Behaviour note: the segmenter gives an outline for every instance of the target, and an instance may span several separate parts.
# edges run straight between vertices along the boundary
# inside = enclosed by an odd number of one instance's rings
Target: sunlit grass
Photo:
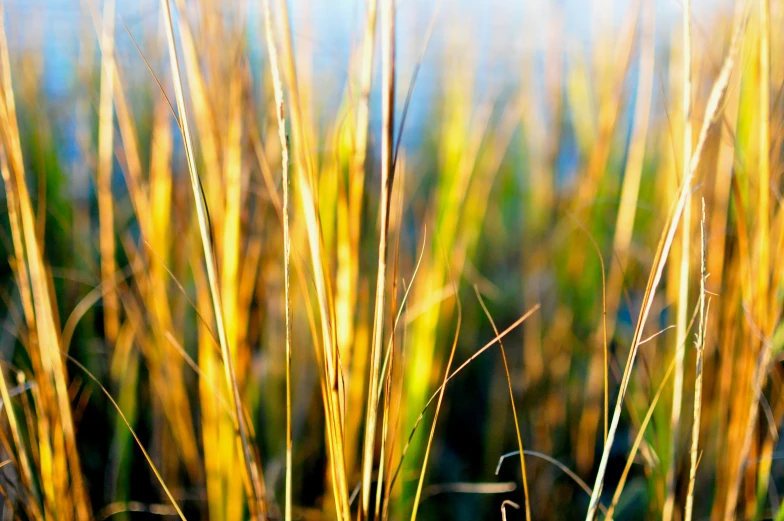
[[[660,19],[655,3],[618,3],[619,23],[597,15],[591,45],[575,48],[555,7],[539,21],[553,32],[542,49],[521,51],[511,87],[489,76],[481,42],[430,36],[476,25],[437,2],[421,9],[431,17],[410,65],[399,51],[408,41],[396,23],[405,4],[389,0],[362,1],[347,64],[324,75],[287,2],[263,0],[251,8],[207,0],[162,0],[141,20],[127,26],[113,0],[85,3],[80,58],[66,102],[47,95],[45,52],[10,52],[5,31],[23,22],[0,12],[0,161],[4,190],[2,300],[4,306],[0,377],[0,508],[4,519],[128,519],[154,514],[191,519],[392,519],[784,519],[779,431],[783,421],[784,256],[784,97],[784,3],[778,0],[738,0],[733,10],[701,20],[685,1],[677,24]],[[425,108],[412,108],[423,66],[438,68]],[[339,100],[329,99],[323,83],[345,75]],[[68,193],[63,188],[86,174],[90,182]],[[612,2],[593,2],[594,15],[610,9]]]

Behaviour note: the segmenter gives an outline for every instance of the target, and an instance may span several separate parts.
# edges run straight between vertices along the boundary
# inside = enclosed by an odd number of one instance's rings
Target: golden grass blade
[[[685,174],[679,191],[677,200],[662,236],[656,255],[633,338],[631,349],[625,367],[613,416],[594,485],[591,501],[586,516],[586,521],[592,521],[595,515],[603,485],[610,452],[618,426],[623,402],[629,383],[634,362],[647,318],[653,303],[653,297],[658,286],[687,199],[691,194],[691,184],[696,170],[700,163],[703,148],[709,132],[718,116],[735,62],[748,17],[748,2],[745,15],[739,20],[734,29],[729,51],[711,91],[697,145],[691,158],[688,170]]]
[[[379,369],[383,347],[385,312],[385,296],[386,290],[388,235],[392,191],[394,179],[393,163],[394,129],[395,71],[395,0],[382,0],[382,121],[380,231],[378,251],[378,266],[374,312],[370,370],[368,378],[369,386],[369,395],[365,420],[365,433],[363,445],[362,472],[362,519],[369,519],[370,491],[377,423],[378,419]]]
[[[770,151],[770,124],[771,114],[770,103],[771,57],[770,0],[759,0],[760,27],[759,108],[759,168],[757,217],[759,234],[757,238],[757,293],[756,297],[758,309],[757,324],[765,334],[769,333],[770,327],[769,323],[774,311],[769,307],[768,290],[770,274],[770,202],[771,184]]]
[[[53,423],[51,433],[56,439],[54,446],[57,452],[52,456],[61,461],[58,465],[67,463],[70,475],[73,498],[59,496],[60,508],[69,508],[68,503],[73,503],[78,516],[89,516],[90,509],[77,450],[70,402],[62,359],[59,354],[59,340],[56,329],[50,292],[46,271],[37,241],[33,214],[20,170],[18,170],[16,189],[21,192],[18,199],[21,203],[23,230],[27,252],[36,317],[37,336],[41,347],[41,361],[46,383],[40,383],[44,389],[47,411],[57,420]],[[67,476],[58,474],[57,479],[65,481]],[[58,453],[63,450],[66,454]]]
[[[102,285],[103,295],[104,320],[107,340],[112,344],[116,338],[119,328],[119,304],[114,285],[110,283],[116,270],[114,228],[114,211],[112,189],[111,191],[114,153],[113,149],[114,133],[114,123],[113,102],[115,73],[114,66],[114,34],[115,4],[114,0],[104,0],[101,45],[102,58],[101,63],[101,86],[100,91],[97,189],[99,212],[101,267],[102,280],[107,283]]]
[[[277,48],[272,29],[272,24],[269,0],[264,0],[263,4],[264,14],[264,30],[273,81],[273,87],[277,111],[278,135],[280,141],[283,184],[282,218],[283,222],[284,257],[285,359],[286,399],[286,451],[284,505],[284,521],[292,521],[292,474],[293,470],[292,453],[292,416],[291,367],[292,343],[290,276],[290,265],[291,243],[289,224],[289,146],[287,133],[283,99],[283,90],[278,60]]]
[[[76,444],[70,400],[67,388],[66,375],[59,352],[59,339],[53,301],[46,268],[38,241],[36,221],[25,179],[25,170],[18,127],[5,28],[4,6],[0,3],[0,56],[2,63],[2,101],[0,107],[0,149],[3,175],[9,182],[5,188],[11,193],[20,217],[15,223],[19,240],[15,246],[24,246],[24,251],[16,251],[16,258],[27,263],[34,315],[34,329],[37,341],[36,349],[31,349],[30,353],[42,395],[47,418],[39,422],[42,449],[46,452],[41,471],[50,480],[43,483],[45,492],[61,511],[66,520],[75,514],[80,519],[90,518],[91,511]],[[55,465],[61,472],[54,474]],[[20,450],[20,457],[25,457]]]
[[[373,519],[380,521],[385,514],[382,510],[382,497],[389,494],[387,487],[386,476],[389,470],[394,452],[396,437],[390,442],[389,438],[390,428],[390,419],[394,416],[395,420],[392,432],[396,433],[399,414],[392,411],[393,375],[396,360],[394,349],[396,337],[396,328],[403,308],[406,304],[409,291],[416,276],[421,258],[421,254],[412,276],[412,280],[407,286],[400,304],[397,303],[398,294],[397,290],[400,264],[401,222],[404,210],[405,178],[405,165],[403,161],[396,171],[399,175],[397,209],[393,226],[396,230],[396,237],[394,249],[394,263],[392,272],[391,309],[398,307],[398,312],[392,324],[383,363],[380,372],[379,396],[383,391],[382,420],[379,455],[379,464],[377,472],[375,502]],[[405,278],[401,281],[405,286]],[[405,334],[402,341],[405,342]],[[390,365],[387,373],[388,363]]]
[[[338,343],[342,355],[349,363],[355,336],[355,319],[357,300],[357,287],[359,272],[359,264],[358,260],[363,217],[362,212],[365,178],[365,167],[368,144],[369,99],[372,84],[377,10],[377,0],[366,0],[367,11],[361,52],[359,58],[359,86],[354,133],[353,151],[349,166],[348,193],[343,215],[348,222],[341,227],[344,231],[338,238],[341,243],[336,276],[336,324]]]
[[[6,156],[4,150],[0,149],[0,167],[5,186],[9,217],[14,237],[14,246],[16,261],[15,275],[22,294],[23,288],[29,284],[26,271],[26,265],[23,261],[23,252],[21,244],[21,234],[19,230],[20,226],[16,212],[17,204]],[[8,404],[5,408],[13,441],[16,447],[21,466],[21,475],[23,483],[32,490],[33,475],[27,452],[24,447],[15,410],[11,405],[9,390],[4,373],[0,368],[0,397],[4,403]],[[33,320],[32,302],[29,311],[25,308],[25,313],[29,325]],[[0,30],[2,30],[3,22],[0,18]],[[0,9],[0,17],[2,16],[2,9]],[[23,302],[25,298],[23,293]]]
[[[525,455],[514,396],[511,377],[503,343],[499,338],[499,344],[506,376],[508,387],[518,445],[524,494],[525,511],[526,519],[530,521],[531,517],[531,512],[527,473],[525,463]],[[479,291],[478,287],[474,284],[474,290],[478,300],[486,316],[490,322],[496,336],[500,335],[498,329]]]
[[[220,174],[220,167],[219,148],[216,124],[216,114],[208,99],[206,80],[200,66],[199,56],[190,26],[184,15],[189,11],[183,0],[175,0],[177,8],[182,15],[179,19],[178,28],[186,73],[183,77],[187,81],[192,98],[195,120],[195,129],[199,136],[200,152],[205,164],[205,175],[204,184],[213,191],[207,194],[208,201],[216,213],[220,213],[217,207],[219,202],[218,193]],[[209,2],[199,3],[199,7],[206,8],[210,6]],[[220,225],[215,227],[221,229]]]
[[[332,292],[326,264],[327,260],[324,246],[316,195],[314,191],[316,170],[308,143],[309,136],[305,126],[293,50],[293,45],[287,3],[282,0],[279,5],[284,35],[285,58],[283,62],[284,77],[289,92],[291,125],[294,145],[293,149],[301,204],[303,210],[307,239],[311,255],[311,262],[321,323],[321,349],[317,348],[317,355],[322,363],[322,394],[326,417],[328,448],[334,500],[338,519],[342,521],[349,521],[351,516],[349,507],[345,449],[345,383],[335,329],[336,319]]]
[[[613,262],[610,267],[609,286],[610,295],[609,300],[614,302],[613,309],[609,311],[611,325],[607,334],[612,337],[615,329],[617,305],[623,282],[623,273],[627,270],[630,247],[638,202],[646,146],[647,142],[655,67],[656,19],[654,2],[646,2],[642,10],[642,29],[640,47],[638,89],[635,101],[634,121],[624,173],[620,203],[616,221],[616,231],[613,240],[613,254],[621,258],[620,263]]]
[[[5,405],[4,409],[8,418],[9,426],[21,465],[21,470],[22,482],[26,488],[30,489],[37,496],[35,489],[32,485],[32,474],[26,448],[23,443],[15,411],[11,401],[11,395],[8,388],[5,376],[4,371],[0,370],[0,397]]]
[[[250,446],[245,418],[242,412],[241,398],[234,369],[231,351],[225,329],[217,272],[206,205],[202,193],[201,185],[198,175],[184,97],[183,88],[174,36],[171,13],[168,0],[161,0],[165,21],[165,27],[169,49],[171,67],[177,103],[191,183],[207,271],[218,336],[220,344],[226,382],[231,392],[231,403],[234,411],[233,420],[239,446],[244,462],[244,469],[250,488],[248,492],[250,509],[253,516],[266,519],[266,510],[259,468],[254,463]]]
[[[773,352],[771,341],[767,338],[762,341],[761,351],[754,365],[750,383],[752,394],[748,404],[749,408],[746,414],[746,423],[743,427],[743,432],[734,471],[730,482],[729,491],[725,505],[724,514],[727,519],[732,518],[735,514],[739,497],[740,489],[747,466],[755,430],[759,416],[760,403],[763,398],[762,390],[768,378]]]
[[[138,140],[132,114],[123,87],[123,77],[115,58],[113,67],[114,71],[114,91],[113,96],[116,115],[127,166],[127,173],[126,180],[132,204],[134,204],[139,224],[145,234],[149,234],[149,222],[148,218],[151,214],[149,202],[143,186],[142,171]]]
[[[769,202],[771,185],[770,170],[770,131],[769,127],[770,111],[770,3],[766,0],[760,0],[758,4],[760,17],[759,54],[760,63],[758,84],[759,92],[759,170],[757,207],[758,235],[752,239],[754,252],[747,246],[743,251],[750,252],[756,262],[753,268],[757,276],[756,281],[749,279],[753,288],[752,299],[756,303],[753,329],[759,331],[752,341],[759,342],[760,350],[756,358],[750,358],[752,366],[750,379],[747,387],[751,392],[742,432],[736,439],[740,440],[737,457],[731,464],[732,466],[723,514],[725,519],[735,516],[742,482],[747,466],[753,435],[758,418],[763,386],[767,380],[772,351],[770,340],[766,337],[770,332],[769,313],[775,313],[775,306],[769,306],[768,291],[770,272],[770,211]],[[745,270],[749,277],[753,277],[749,268]]]
[[[242,167],[242,109],[241,104],[242,86],[239,72],[233,72],[228,80],[226,126],[223,145],[222,186],[221,207],[217,210],[221,215],[220,226],[214,248],[218,260],[221,296],[223,305],[224,326],[236,369],[235,373],[240,387],[244,381],[246,353],[247,346],[240,343],[240,335],[238,326],[243,320],[244,311],[238,304],[240,265],[243,245],[240,236],[240,214],[242,207],[241,173]]]
[[[404,311],[410,292],[419,271],[424,255],[427,237],[426,228],[423,231],[422,246],[420,250],[420,254],[414,269],[411,280],[407,285],[392,326],[392,330],[385,354],[384,360],[380,372],[380,380],[384,380],[387,376],[388,365],[393,347],[393,337]],[[383,389],[379,388],[379,401]]]
[[[8,217],[10,224],[14,254],[13,270],[17,285],[19,289],[26,325],[30,331],[35,330],[34,321],[34,312],[27,266],[24,257],[24,248],[21,227],[21,221],[19,205],[15,191],[8,188],[14,186],[7,154],[4,150],[0,150],[2,157],[0,161],[0,169],[6,189],[6,198]],[[10,120],[13,109],[12,102],[5,101],[9,106],[1,111],[4,120]],[[2,31],[3,45],[5,45],[4,24],[4,11],[0,7],[0,31]],[[11,85],[7,83],[4,87],[6,93],[12,93]],[[3,65],[5,71],[11,70],[5,61]],[[3,77],[4,82],[8,81]]]
[[[671,438],[668,469],[666,476],[666,495],[663,513],[663,521],[670,521],[673,515],[675,500],[675,486],[678,458],[679,428],[683,397],[684,374],[683,351],[676,347],[676,364],[670,423],[670,434]],[[692,91],[691,20],[691,0],[685,0],[683,6],[682,28],[683,40],[683,134],[682,138],[683,142],[682,173],[687,171],[691,158],[692,142],[691,103]],[[680,346],[685,340],[689,290],[691,242],[691,197],[687,197],[683,213],[683,224],[681,228],[681,252],[679,271],[679,291],[677,303],[676,346]]]
[[[139,224],[146,236],[148,232],[150,210],[142,189],[142,171],[138,141],[134,124],[123,86],[124,84],[120,66],[117,61],[114,33],[114,17],[106,23],[99,21],[93,5],[83,1],[83,8],[89,11],[90,17],[97,34],[101,37],[99,44],[101,46],[102,58],[101,82],[105,81],[103,65],[107,65],[107,74],[112,70],[113,78],[105,84],[111,83],[115,89],[112,95],[115,113],[125,154],[127,173],[126,179],[131,200],[135,208]],[[101,130],[99,126],[99,168],[104,168],[100,161],[106,161],[101,156]],[[99,103],[99,123],[101,122],[100,111],[104,109],[105,100],[101,97]],[[115,54],[111,57],[104,57],[102,53],[111,51]],[[105,11],[109,8],[107,1],[104,5],[104,19],[109,14]],[[134,44],[137,43],[124,23],[126,29]],[[136,45],[139,54],[143,56],[140,48]],[[108,109],[111,112],[111,103],[107,103]],[[103,137],[110,138],[113,142],[113,135]],[[103,33],[111,29],[110,33]],[[103,89],[99,95],[103,96]],[[114,12],[114,6],[110,7]]]
[[[358,218],[363,194],[365,165],[367,152],[369,109],[369,99],[373,73],[373,64],[378,0],[368,0],[366,4],[367,8],[366,20],[362,45],[359,96],[356,115],[356,121],[354,150],[350,175],[349,212],[352,218]],[[352,240],[359,241],[359,229],[352,231]]]
[[[707,313],[706,296],[707,264],[706,259],[705,202],[703,197],[702,202],[701,233],[701,267],[700,290],[700,321],[696,345],[697,352],[694,399],[693,420],[691,439],[689,480],[685,506],[684,521],[691,521],[693,513],[694,493],[698,455],[698,447],[700,427],[702,403],[703,371],[703,365],[705,342],[705,337],[707,329]]]

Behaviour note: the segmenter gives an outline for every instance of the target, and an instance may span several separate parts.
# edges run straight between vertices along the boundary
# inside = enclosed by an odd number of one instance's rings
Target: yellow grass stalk
[[[102,58],[101,63],[101,79],[99,113],[99,129],[97,187],[100,232],[99,237],[101,260],[101,277],[107,283],[102,286],[104,291],[103,298],[105,335],[110,345],[115,341],[119,328],[119,306],[114,284],[110,283],[116,270],[115,251],[113,198],[111,189],[114,153],[113,148],[114,126],[113,97],[115,73],[114,68],[114,32],[115,4],[114,0],[104,0],[101,43]]]
[[[283,90],[278,60],[277,47],[273,33],[269,0],[264,0],[263,4],[264,14],[264,29],[272,76],[278,126],[278,136],[280,141],[283,184],[282,218],[283,222],[284,262],[285,353],[286,403],[286,450],[284,504],[284,521],[292,521],[292,474],[293,470],[292,453],[292,405],[291,382],[291,365],[292,343],[290,277],[290,265],[291,243],[289,220],[289,149],[283,98]]]
[[[14,272],[20,294],[22,306],[28,329],[33,332],[35,328],[34,323],[34,312],[27,265],[25,261],[20,210],[15,190],[8,190],[6,197],[14,251]],[[15,105],[10,77],[5,77],[11,73],[5,34],[4,15],[3,3],[0,3],[0,35],[2,47],[2,61],[4,101],[6,105],[1,111],[3,125],[9,125],[12,131],[9,133],[11,138],[18,133],[16,123]],[[2,175],[6,186],[12,186],[12,178],[8,156],[12,152],[3,150]],[[18,142],[13,146],[18,147]],[[21,154],[21,149],[17,152]]]
[[[179,356],[169,351],[165,333],[171,326],[167,326],[162,322],[166,317],[145,313],[145,306],[149,309],[156,309],[151,300],[161,296],[152,294],[152,283],[146,269],[144,256],[135,252],[135,245],[126,233],[123,242],[131,260],[136,282],[145,297],[144,305],[127,296],[130,292],[123,279],[118,279],[119,293],[125,311],[136,332],[135,343],[145,356],[152,386],[156,390],[155,397],[161,401],[155,404],[163,418],[170,424],[172,437],[168,438],[169,433],[164,431],[165,440],[175,442],[176,452],[181,455],[186,468],[193,479],[198,480],[201,474],[198,451],[187,390],[183,378]],[[123,373],[128,362],[131,344],[127,342],[123,349],[119,343],[112,359],[112,375],[121,387],[121,392],[128,392],[121,386],[126,383],[135,387],[138,381],[128,379]],[[168,458],[169,467],[163,469],[168,481],[172,481],[177,472],[175,458]],[[145,319],[149,315],[151,319],[151,331],[146,334]]]
[[[13,192],[12,197],[19,211],[17,234],[25,250],[15,252],[17,259],[26,259],[29,275],[35,325],[35,339],[28,347],[34,364],[41,363],[37,383],[42,393],[44,409],[39,418],[39,425],[42,429],[41,450],[53,452],[41,458],[42,473],[50,479],[47,499],[60,510],[64,519],[87,519],[92,515],[76,444],[65,370],[61,354],[54,303],[52,299],[47,272],[38,242],[36,223],[27,188],[14,97],[4,22],[4,9],[0,3],[0,57],[2,69],[2,97],[0,105],[0,142],[3,154],[8,162],[8,174],[3,174],[12,182],[6,185],[7,192]]]
[[[410,288],[416,276],[424,251],[423,247],[412,275],[411,281],[406,288],[399,306],[397,302],[398,296],[397,292],[400,263],[401,222],[403,218],[405,186],[405,156],[400,157],[397,162],[393,155],[393,165],[395,176],[399,180],[397,184],[397,211],[390,216],[390,226],[395,232],[394,261],[392,273],[391,309],[399,309],[392,322],[383,362],[380,369],[379,378],[379,396],[383,395],[384,403],[380,406],[383,410],[380,443],[379,465],[377,471],[374,519],[380,521],[385,513],[381,511],[382,503],[382,497],[389,494],[386,478],[395,448],[396,434],[397,429],[395,424],[390,431],[390,419],[394,418],[396,423],[399,418],[399,406],[392,410],[393,374],[395,363],[394,349],[396,337],[396,328],[402,311],[406,304]],[[393,437],[390,441],[390,432]],[[402,395],[397,393],[398,398]]]
[[[289,92],[291,125],[293,136],[295,160],[300,199],[303,211],[321,323],[321,349],[316,351],[323,364],[322,380],[321,384],[326,418],[326,425],[333,493],[338,520],[349,521],[350,512],[346,471],[345,440],[345,393],[342,366],[334,328],[335,318],[334,306],[327,268],[316,198],[314,193],[315,169],[308,145],[308,134],[305,127],[293,51],[293,46],[287,5],[282,0],[279,4],[284,34],[285,57],[283,61],[284,77]]]
[[[770,276],[770,201],[771,183],[770,160],[770,50],[770,0],[759,0],[760,31],[759,72],[759,167],[757,218],[758,222],[757,253],[757,291],[756,297],[758,312],[757,325],[766,336],[769,332],[769,323],[775,311],[769,306],[768,293],[768,288]]]
[[[336,322],[338,344],[346,364],[350,364],[350,352],[354,339],[354,320],[357,295],[357,285],[359,250],[362,218],[362,202],[364,193],[365,173],[365,166],[367,151],[369,111],[369,98],[372,80],[377,4],[378,0],[368,0],[365,25],[359,64],[359,79],[353,147],[349,168],[348,193],[345,216],[347,236],[341,239],[346,243],[339,245],[336,292]]]
[[[145,301],[145,306],[150,312],[150,328],[138,327],[139,343],[145,356],[153,385],[159,389],[167,389],[157,396],[164,416],[170,424],[173,439],[190,475],[197,480],[201,474],[197,445],[190,412],[188,394],[177,357],[172,358],[164,335],[173,329],[169,300],[166,296],[168,276],[166,266],[169,262],[169,245],[170,215],[172,138],[168,120],[168,107],[162,102],[158,103],[153,115],[149,185],[143,178],[135,126],[123,88],[122,75],[116,61],[114,65],[115,79],[114,102],[125,156],[124,173],[129,194],[142,235],[159,262],[150,263],[147,270],[142,262],[146,256],[137,251],[134,241],[123,241],[128,256],[135,266],[135,281]],[[128,385],[135,386],[137,382],[128,380]],[[131,302],[124,299],[126,308]],[[141,317],[137,316],[135,320],[140,323]]]
[[[693,513],[694,491],[698,458],[698,447],[702,405],[703,365],[706,329],[707,325],[706,306],[706,284],[707,274],[705,220],[705,202],[703,198],[702,203],[701,234],[701,268],[700,291],[700,324],[696,344],[697,351],[692,432],[691,437],[690,462],[689,478],[684,517],[684,521],[691,521]]]
[[[395,82],[395,4],[394,0],[384,0],[382,7],[382,120],[380,230],[378,254],[378,268],[376,286],[369,380],[369,391],[365,424],[365,433],[363,445],[362,482],[362,518],[369,519],[370,491],[378,414],[378,406],[379,372],[384,335],[387,258],[387,244],[392,190],[394,178],[393,166]]]
[[[210,518],[222,519],[227,517],[223,470],[226,466],[224,460],[228,459],[230,464],[235,461],[233,457],[233,444],[229,444],[232,452],[226,456],[221,441],[221,431],[222,417],[215,389],[221,389],[221,377],[218,356],[215,349],[214,332],[214,321],[211,315],[211,306],[207,278],[199,258],[191,262],[196,290],[196,301],[197,313],[205,319],[198,322],[199,339],[198,344],[198,364],[204,375],[200,382],[199,389],[203,446],[213,448],[203,452],[207,501]],[[230,416],[234,417],[234,407],[229,407]]]
[[[728,137],[726,131],[720,133],[717,167],[714,180],[713,196],[710,201],[710,210],[708,233],[711,238],[707,255],[708,271],[716,281],[724,280],[727,241],[725,231],[727,226],[730,207],[731,179],[736,152],[736,140]],[[728,93],[724,114],[729,128],[737,128],[738,114],[739,89],[733,89]]]
[[[168,249],[172,238],[170,229],[171,209],[172,183],[171,161],[173,149],[173,139],[171,127],[169,121],[170,116],[167,105],[163,100],[159,100],[154,109],[150,156],[149,179],[150,234],[147,239],[152,249],[162,262],[150,263],[151,278],[163,287],[169,255]]]
[[[0,148],[0,168],[5,187],[8,217],[11,225],[12,241],[14,250],[12,267],[20,294],[25,318],[31,340],[35,339],[35,319],[30,288],[27,266],[24,256],[24,251],[17,195],[9,167],[7,156],[4,148]],[[14,443],[17,449],[17,455],[21,465],[21,476],[24,484],[32,489],[33,477],[28,456],[21,437],[15,410],[11,404],[9,392],[4,371],[0,370],[0,396],[6,405],[5,409]],[[0,4],[0,32],[2,32],[2,45],[5,50],[4,11]],[[6,119],[13,106],[9,105],[2,113]],[[3,69],[4,75],[9,70],[4,55]]]
[[[247,311],[238,306],[240,260],[240,254],[243,247],[240,234],[240,212],[242,207],[241,176],[242,163],[241,159],[242,117],[241,81],[238,72],[234,72],[229,82],[225,108],[228,122],[223,141],[222,212],[221,229],[217,239],[220,243],[220,253],[216,254],[219,259],[220,293],[222,304],[224,324],[230,355],[236,368],[234,375],[236,379],[235,387],[241,389],[245,380],[248,361],[247,346],[240,344],[240,332],[238,327]],[[226,499],[228,508],[234,511],[230,518],[239,520],[242,516],[241,509],[237,508],[240,487],[231,485],[233,475],[227,466],[225,474],[229,488]],[[252,427],[248,426],[248,433],[252,432]]]
[[[670,421],[670,443],[669,462],[666,477],[666,497],[663,512],[663,521],[670,521],[673,515],[675,499],[675,486],[678,462],[678,447],[680,428],[680,421],[683,397],[684,370],[683,361],[683,352],[680,347],[676,347],[676,365],[673,388],[673,397]],[[676,336],[676,346],[681,346],[686,341],[686,326],[689,290],[691,236],[691,197],[686,198],[681,229],[681,250],[679,280],[679,291],[677,303]],[[685,0],[683,6],[683,101],[683,143],[682,172],[686,172],[691,161],[692,139],[691,108],[692,87],[691,70],[691,23],[690,0]]]
[[[757,264],[754,268],[757,272],[755,297],[757,314],[754,320],[754,328],[758,328],[758,334],[752,336],[753,340],[761,344],[760,351],[751,373],[749,407],[740,436],[740,445],[737,452],[738,456],[730,480],[724,511],[725,519],[735,515],[741,484],[747,465],[756,423],[758,418],[762,390],[767,378],[772,351],[771,342],[766,338],[760,342],[757,335],[769,335],[769,316],[776,312],[774,306],[769,309],[768,290],[770,271],[770,164],[769,160],[770,132],[769,126],[770,110],[770,30],[769,25],[770,5],[768,0],[759,0],[760,29],[759,42],[759,133],[759,170],[757,210],[758,230],[755,255]]]
[[[8,418],[9,426],[16,449],[16,453],[21,465],[20,470],[23,484],[32,490],[33,476],[28,455],[21,436],[15,410],[10,399],[10,395],[4,371],[0,368],[0,397],[5,405],[4,409]],[[15,190],[11,189],[13,185],[4,151],[0,150],[0,167],[5,185],[8,213],[14,232],[14,243],[18,242],[18,234],[19,222]],[[24,260],[21,256],[22,249],[17,249],[15,243],[15,257],[14,272],[21,292],[23,284],[28,284],[28,282]],[[32,320],[32,309],[29,316]]]
[[[207,211],[198,174],[183,92],[183,87],[174,35],[171,13],[168,0],[161,0],[165,21],[165,28],[168,42],[171,68],[180,121],[180,127],[184,138],[186,155],[205,260],[215,320],[223,361],[225,381],[230,391],[232,408],[234,412],[233,419],[234,428],[237,439],[237,448],[243,458],[249,504],[252,517],[262,519],[266,518],[261,471],[254,461],[249,443],[248,432],[232,358],[232,350],[229,345],[225,325],[217,271],[215,260]]]
[[[616,404],[592,492],[591,500],[586,516],[586,521],[592,521],[595,516],[604,482],[610,451],[613,444],[633,366],[643,334],[644,327],[653,304],[653,298],[660,281],[686,201],[691,193],[691,186],[695,171],[699,165],[703,150],[708,134],[720,112],[722,102],[729,83],[729,78],[734,67],[748,15],[747,14],[735,25],[729,52],[725,59],[718,77],[714,83],[709,97],[698,141],[679,190],[677,199],[662,235],[656,254],[643,300],[630,351],[623,374]]]
[[[183,0],[176,0],[177,10],[184,15],[178,18],[178,26],[186,73],[185,76],[191,97],[195,120],[195,130],[198,134],[200,151],[205,167],[205,196],[208,202],[208,207],[213,209],[213,213],[210,215],[215,232],[221,233],[222,229],[222,214],[223,206],[220,195],[221,177],[219,146],[214,111],[209,101],[206,82],[199,63],[199,55],[190,26],[184,14],[189,12]]]
[[[25,258],[19,203],[4,144],[0,151],[0,168],[5,187],[8,216],[10,223],[14,253],[12,268],[19,290],[30,342],[35,342],[35,317],[27,265]],[[21,464],[21,477],[26,486],[32,488],[33,476],[28,455],[21,438],[15,411],[10,401],[10,396],[4,373],[0,370],[0,391],[4,403],[8,404],[5,408],[14,442],[17,448],[17,456]],[[1,110],[4,125],[15,125],[15,112],[11,82],[9,77],[10,71],[6,44],[3,6],[0,3],[0,33],[2,48],[2,63],[4,92],[3,101],[8,105]],[[34,365],[40,369],[40,359],[34,349],[30,354]],[[12,130],[11,135],[16,134]]]
[[[113,96],[118,125],[123,146],[127,168],[126,181],[128,185],[132,203],[135,208],[140,227],[145,236],[150,236],[149,219],[152,214],[146,197],[138,197],[136,194],[146,196],[144,182],[142,178],[142,169],[137,136],[131,112],[123,88],[123,78],[120,72],[120,68],[114,59],[114,92]]]
[[[511,378],[505,350],[503,343],[499,338],[499,345],[502,357],[510,398],[518,445],[524,494],[525,510],[526,520],[531,520],[531,513],[528,483],[525,461],[525,451],[523,446],[516,406],[515,403]],[[474,290],[478,300],[486,316],[490,322],[496,336],[499,336],[499,331],[479,291],[478,287],[474,284]]]

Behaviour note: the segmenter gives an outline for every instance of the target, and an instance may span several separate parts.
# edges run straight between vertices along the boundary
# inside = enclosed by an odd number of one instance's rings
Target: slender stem
[[[615,407],[593,488],[591,500],[586,515],[586,521],[592,521],[596,513],[602,491],[610,453],[617,430],[624,401],[631,377],[632,369],[642,337],[644,327],[653,304],[654,296],[662,275],[687,198],[690,194],[694,173],[699,165],[708,135],[720,112],[722,103],[729,84],[729,79],[734,68],[741,41],[748,17],[748,7],[743,16],[735,26],[728,54],[725,59],[718,77],[713,86],[708,100],[699,138],[684,178],[674,207],[661,238],[643,300],[642,306],[633,337],[631,348],[623,374]]]
[[[289,222],[289,147],[284,109],[283,92],[277,49],[273,33],[269,0],[264,0],[263,4],[265,21],[264,28],[273,82],[273,88],[277,109],[276,113],[281,150],[281,156],[283,183],[283,201],[282,205],[283,223],[284,258],[285,324],[285,363],[286,395],[286,460],[284,517],[285,521],[291,521],[292,515],[292,420],[291,363],[292,343],[290,277],[290,262],[291,244]]]
[[[103,296],[104,322],[107,340],[111,345],[116,340],[119,328],[119,306],[114,284],[110,283],[116,270],[115,254],[113,197],[111,190],[114,152],[113,148],[114,126],[113,122],[114,58],[114,32],[115,4],[114,0],[105,0],[103,7],[101,46],[102,55],[99,111],[97,189],[99,216],[99,239],[101,259],[101,275],[103,282]]]
[[[511,377],[505,350],[503,343],[499,338],[499,344],[506,377],[515,427],[519,453],[524,497],[526,521],[530,521],[531,517],[531,513],[529,491],[527,475],[525,463],[525,455],[514,396]],[[482,297],[476,284],[474,290],[478,300],[485,314],[490,322],[495,335],[499,337],[499,331]]]
[[[204,196],[196,165],[193,143],[185,104],[182,80],[174,36],[171,12],[168,0],[161,0],[165,23],[174,86],[182,133],[184,139],[186,156],[206,265],[219,342],[224,366],[224,375],[228,386],[231,391],[231,403],[234,413],[232,417],[239,444],[249,487],[249,505],[253,517],[266,518],[266,509],[263,502],[263,487],[258,466],[255,464],[249,444],[247,427],[227,336],[225,326],[214,253],[211,238],[211,230]]]
[[[768,307],[768,282],[770,275],[770,258],[769,254],[770,234],[770,194],[771,188],[770,165],[770,19],[770,0],[760,0],[760,39],[759,120],[759,176],[758,215],[759,237],[757,242],[759,246],[757,277],[757,297],[758,311],[757,324],[764,334],[768,334],[769,324],[768,311],[776,307]]]
[[[366,428],[363,446],[362,479],[362,518],[368,519],[373,460],[378,412],[379,369],[383,344],[384,310],[387,266],[388,232],[391,196],[394,174],[392,170],[394,129],[395,69],[395,43],[394,39],[395,5],[394,0],[384,0],[382,7],[382,129],[381,156],[381,224],[378,254],[378,265],[370,371],[369,376],[369,393],[367,403]]]
[[[695,384],[693,421],[691,439],[689,481],[685,509],[684,521],[691,521],[693,512],[694,494],[698,456],[698,442],[701,417],[703,373],[703,362],[706,326],[706,282],[707,276],[705,218],[705,202],[703,198],[702,203],[701,234],[701,267],[700,290],[700,322],[696,346],[697,350]]]
[[[668,470],[666,476],[667,493],[663,514],[663,521],[671,521],[674,509],[675,477],[677,470],[679,428],[682,406],[684,377],[683,350],[676,347],[676,366],[673,387],[673,398],[670,421],[670,432],[671,438]],[[681,233],[681,251],[676,326],[676,346],[682,346],[685,341],[689,291],[691,235],[691,197],[687,197],[684,209]],[[683,11],[683,93],[683,143],[682,172],[686,172],[691,159],[692,143],[691,102],[691,39],[690,16],[690,0],[684,0]]]

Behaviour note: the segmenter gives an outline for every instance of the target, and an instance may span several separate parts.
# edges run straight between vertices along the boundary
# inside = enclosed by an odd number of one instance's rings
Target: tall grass
[[[83,2],[78,67],[65,94],[51,93],[50,55],[25,32],[27,22],[13,6],[0,6],[0,160],[5,208],[0,243],[7,264],[0,268],[3,332],[0,336],[0,508],[4,519],[131,519],[152,514],[190,519],[599,519],[783,519],[780,430],[784,416],[782,385],[784,212],[781,200],[784,146],[783,2],[743,0],[706,18],[695,2],[684,2],[677,24],[662,18],[653,2],[593,2],[589,45],[574,45],[565,6],[551,1],[520,29],[549,28],[539,47],[507,47],[499,58],[482,41],[453,37],[482,26],[449,4],[423,7],[390,0],[359,2],[349,49],[338,58],[323,50],[300,6],[283,0],[230,4],[208,0],[163,0],[146,4],[142,16],[125,19],[123,2]],[[421,35],[405,31],[408,9],[422,11],[432,21]],[[487,64],[516,62],[497,79]],[[88,172],[87,189],[63,189]]]

